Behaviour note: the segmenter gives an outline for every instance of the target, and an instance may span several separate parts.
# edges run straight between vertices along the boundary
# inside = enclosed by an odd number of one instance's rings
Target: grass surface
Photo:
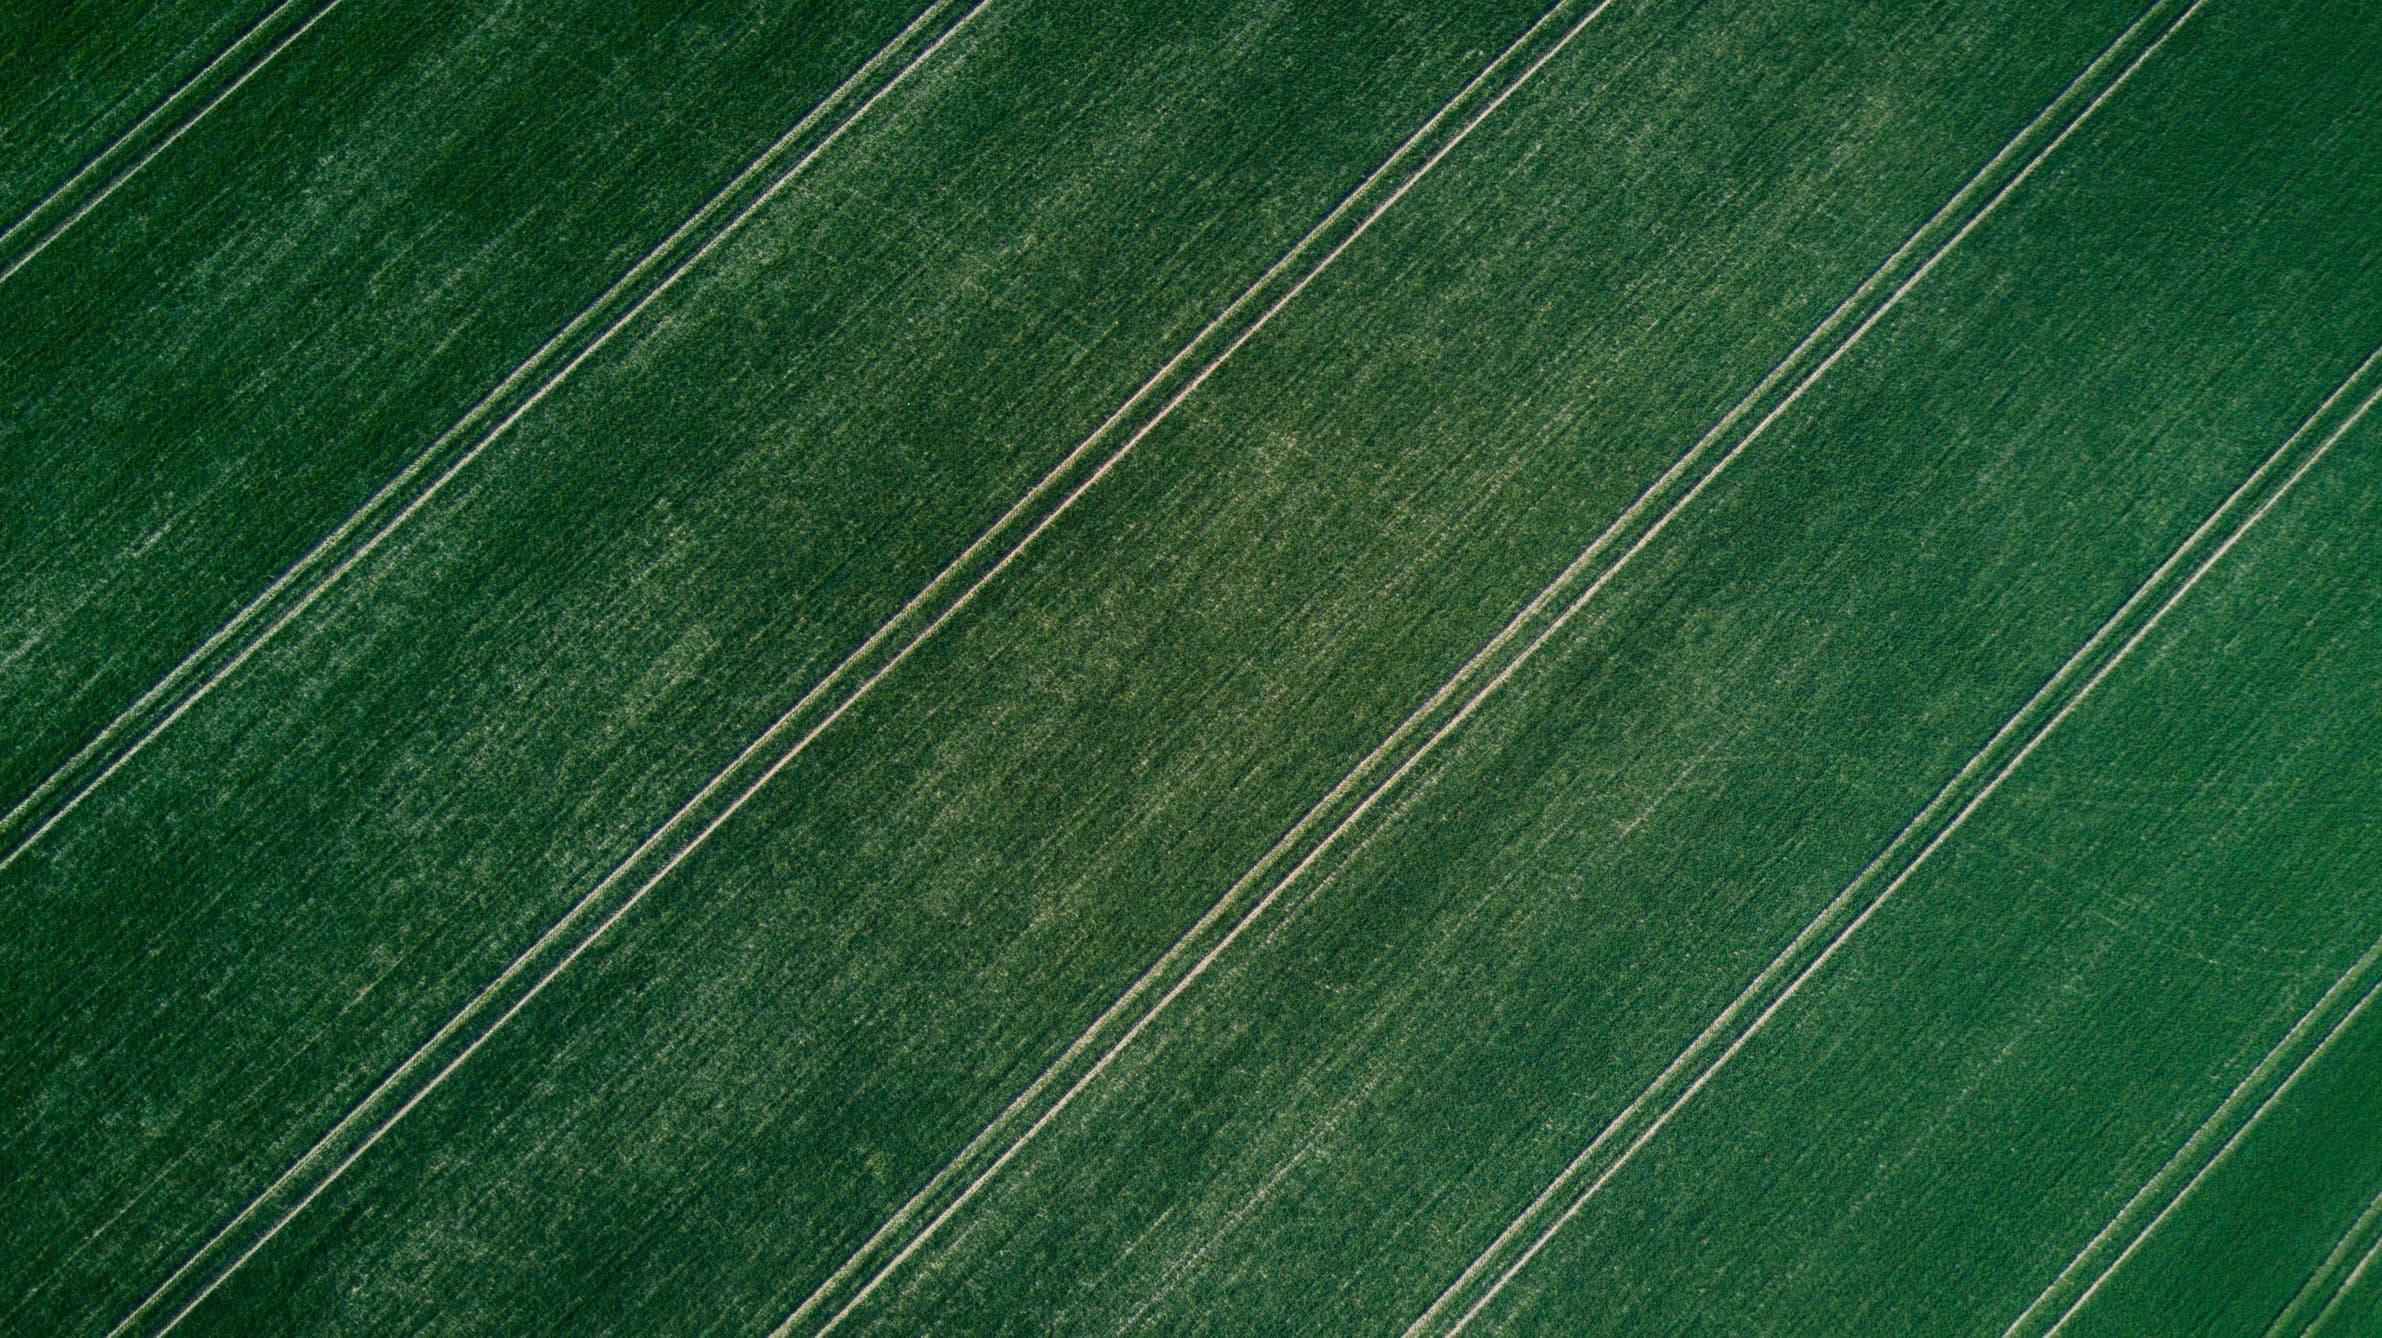
[[[327,9],[85,8],[7,30],[10,221],[109,151],[131,163],[0,283],[0,915],[0,1328],[30,1332],[1776,1332],[2355,1333],[2382,1313],[2382,1155],[2368,1097],[2382,1052],[2375,760],[2382,274],[2377,15],[2350,3],[1823,4],[1801,0],[1489,4],[481,5],[347,0]]]

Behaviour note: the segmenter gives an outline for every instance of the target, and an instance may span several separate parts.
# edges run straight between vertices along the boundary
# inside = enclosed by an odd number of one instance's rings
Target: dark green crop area
[[[2276,1334],[2382,1333],[2382,9],[2360,0],[1484,0],[1476,4],[878,0],[86,0],[0,16],[0,1332],[34,1334]]]

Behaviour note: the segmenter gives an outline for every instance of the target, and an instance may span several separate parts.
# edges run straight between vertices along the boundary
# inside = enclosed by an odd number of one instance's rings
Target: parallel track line
[[[426,506],[501,436],[776,195],[990,2],[981,0],[897,69],[894,64],[955,7],[956,0],[935,0],[916,19],[471,407],[462,417],[29,793],[0,818],[0,841],[12,842],[0,859],[4,871],[166,730],[208,695]],[[831,111],[859,103],[810,143]],[[727,218],[687,252],[685,247],[722,215]]]

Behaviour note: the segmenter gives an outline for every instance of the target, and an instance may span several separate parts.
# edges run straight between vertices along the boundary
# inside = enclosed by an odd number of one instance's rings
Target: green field
[[[2361,3],[1660,0],[1398,4],[344,0],[109,3],[0,22],[0,973],[0,1333],[2364,1334],[2382,1317],[2382,413],[2382,11]]]

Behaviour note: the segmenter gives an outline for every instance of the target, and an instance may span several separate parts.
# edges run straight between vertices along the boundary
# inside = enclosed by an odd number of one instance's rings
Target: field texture
[[[2382,1332],[2382,65],[2382,9],[2362,0],[1492,0],[1180,1],[91,0],[0,23],[0,1333],[2364,1334]]]

